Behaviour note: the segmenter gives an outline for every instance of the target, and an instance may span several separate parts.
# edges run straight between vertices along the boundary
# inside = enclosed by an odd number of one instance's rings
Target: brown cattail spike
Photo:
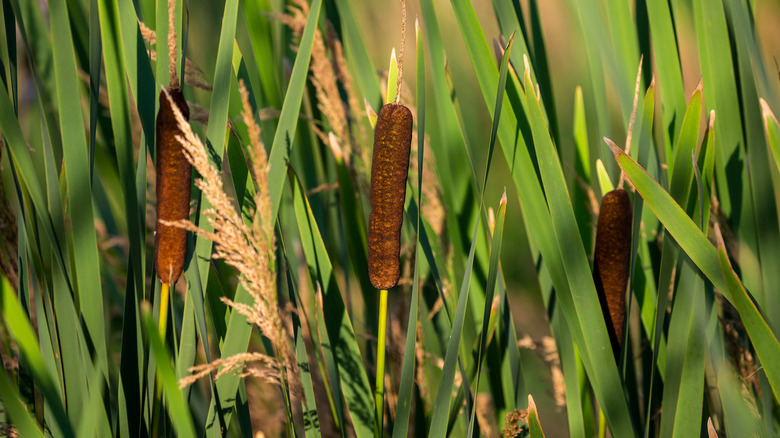
[[[630,267],[632,223],[632,208],[627,192],[622,189],[616,189],[606,194],[602,199],[597,228],[594,263],[594,278],[613,349],[616,359],[620,355],[625,317],[625,297]]]
[[[400,239],[413,127],[413,118],[410,110],[401,104],[391,103],[381,107],[376,123],[372,164],[370,197],[372,209],[369,219],[368,248],[369,278],[376,289],[389,289],[396,285],[400,276]]]
[[[185,135],[179,129],[170,101],[175,103],[185,119],[189,119],[189,109],[180,88],[168,87],[167,94],[171,97],[169,102],[165,92],[160,93],[159,102],[160,106],[156,122],[157,145],[156,149],[157,171],[156,185],[157,203],[157,224],[155,238],[155,266],[159,280],[166,284],[174,284],[181,274],[183,269],[186,251],[187,231],[182,228],[161,224],[159,220],[170,221],[177,221],[189,218],[191,166],[185,157],[182,147],[176,137]]]

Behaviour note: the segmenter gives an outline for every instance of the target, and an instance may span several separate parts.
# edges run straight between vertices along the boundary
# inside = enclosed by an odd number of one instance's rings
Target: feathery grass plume
[[[185,157],[181,144],[177,139],[182,133],[175,116],[173,106],[186,120],[189,116],[189,110],[180,87],[170,87],[160,92],[160,107],[156,121],[157,157],[156,180],[157,208],[157,222],[155,238],[155,265],[158,277],[161,282],[170,285],[175,284],[183,269],[186,251],[187,231],[181,228],[165,225],[165,221],[177,221],[189,218],[191,166]]]
[[[257,189],[254,199],[257,209],[252,225],[247,225],[224,190],[221,176],[216,168],[211,165],[205,148],[181,113],[175,113],[182,135],[177,137],[182,142],[185,156],[201,176],[195,183],[213,207],[204,212],[214,231],[210,232],[199,228],[187,219],[168,224],[192,231],[214,242],[214,258],[220,258],[240,272],[239,282],[253,298],[252,304],[237,303],[223,297],[222,301],[247,318],[248,322],[257,326],[265,337],[269,339],[273,348],[273,356],[260,353],[245,353],[190,368],[193,374],[180,380],[180,386],[185,386],[210,373],[219,370],[217,376],[240,369],[243,375],[251,375],[272,383],[288,382],[292,394],[299,394],[299,383],[294,358],[289,350],[287,331],[283,325],[276,292],[273,223],[270,216],[267,176],[268,168],[266,150],[260,141],[260,129],[254,121],[243,82],[240,87],[244,106],[244,120],[248,126],[252,142],[250,156],[252,160],[252,173]],[[247,368],[247,363],[256,363],[257,367]]]
[[[607,326],[614,353],[617,358],[620,354],[626,310],[625,303],[626,288],[629,276],[631,251],[632,217],[632,209],[628,194],[625,190],[619,188],[609,192],[602,198],[598,220],[596,238],[593,273],[595,283]]]

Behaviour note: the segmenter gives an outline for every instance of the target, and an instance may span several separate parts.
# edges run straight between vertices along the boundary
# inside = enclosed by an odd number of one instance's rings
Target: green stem
[[[387,300],[388,292],[385,288],[380,291],[379,318],[378,335],[377,358],[375,394],[375,404],[376,408],[375,421],[375,437],[381,438],[383,434],[384,389],[385,346],[386,334],[387,308]]]
[[[169,293],[169,285],[165,283],[161,283],[160,302],[160,309],[158,327],[160,337],[163,343],[165,343],[167,328],[167,320]],[[161,387],[162,386],[158,375],[155,384],[155,396],[153,409],[152,428],[152,436],[156,438],[158,435],[160,412],[162,410]]]

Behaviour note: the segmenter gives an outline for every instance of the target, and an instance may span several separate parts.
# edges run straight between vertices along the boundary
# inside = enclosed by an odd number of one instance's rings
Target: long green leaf
[[[19,347],[20,354],[24,356],[48,405],[52,409],[60,431],[66,437],[75,437],[72,426],[68,419],[62,400],[56,388],[54,378],[47,369],[32,328],[24,312],[7,279],[3,278],[3,282],[0,300],[2,313],[9,333]]]
[[[81,111],[73,111],[72,104],[80,101],[79,85],[69,22],[64,1],[53,1],[49,8],[53,39],[53,48],[57,88],[56,92],[60,119],[60,127],[63,137],[65,169],[67,174],[68,204],[68,213],[71,219],[71,231],[76,279],[78,287],[77,301],[89,335],[89,341],[101,354],[105,354],[105,324],[103,316],[103,303],[96,232],[94,222],[88,150],[83,127],[84,123]],[[108,376],[108,364],[101,364],[104,375]]]
[[[569,320],[570,325],[580,325],[575,330],[581,333],[584,343],[582,348],[586,370],[613,434],[620,435],[628,435],[634,433],[634,429],[620,382],[617,366],[608,346],[609,341],[597,294],[588,262],[571,205],[559,159],[542,116],[540,106],[527,69],[525,75],[526,99],[528,103],[530,124],[533,132],[534,143],[545,192],[550,211],[550,216],[563,266],[570,289],[577,299],[575,320]]]
[[[272,146],[269,158],[269,195],[271,199],[271,205],[272,217],[275,217],[279,209],[289,156],[295,137],[301,101],[306,84],[306,79],[309,66],[315,31],[321,8],[321,0],[314,0],[311,5],[306,25],[303,32],[284,101],[275,137]]]
[[[318,284],[322,289],[323,305],[327,310],[325,324],[335,358],[339,379],[349,413],[356,433],[358,437],[368,437],[373,435],[373,416],[374,406],[366,372],[364,368],[352,325],[347,315],[331,265],[311,209],[296,175],[290,169],[289,176],[292,189],[295,214],[301,237],[301,241],[313,284]]]
[[[478,356],[476,368],[476,377],[475,390],[478,390],[483,359],[488,341],[489,326],[493,296],[498,275],[501,250],[503,239],[504,224],[506,209],[506,194],[505,191],[499,203],[499,208],[497,214],[495,229],[493,236],[493,243],[491,247],[490,269],[487,281],[486,295],[482,323],[482,332],[478,349]],[[476,419],[476,402],[470,414],[469,427],[467,436],[472,436]]]

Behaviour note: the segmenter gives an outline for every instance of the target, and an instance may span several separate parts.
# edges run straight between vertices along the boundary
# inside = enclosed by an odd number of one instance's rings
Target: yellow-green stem
[[[605,416],[602,409],[599,409],[599,423],[598,428],[599,426],[598,434],[599,438],[605,438],[606,436],[606,421]]]
[[[381,438],[383,434],[384,389],[385,344],[386,336],[387,302],[388,291],[385,289],[380,290],[379,318],[378,335],[375,398],[376,413],[375,418],[375,437]]]
[[[161,339],[164,344],[167,328],[167,320],[169,293],[169,285],[165,283],[161,283],[160,302],[160,306],[158,330]],[[160,412],[162,408],[161,397],[161,383],[158,376],[155,385],[155,395],[152,426],[152,433],[153,437],[158,437],[159,420]]]
[[[168,311],[169,291],[169,285],[164,283],[161,286],[160,308],[159,317],[159,332],[162,342],[165,342],[166,333],[167,329],[167,315]]]

